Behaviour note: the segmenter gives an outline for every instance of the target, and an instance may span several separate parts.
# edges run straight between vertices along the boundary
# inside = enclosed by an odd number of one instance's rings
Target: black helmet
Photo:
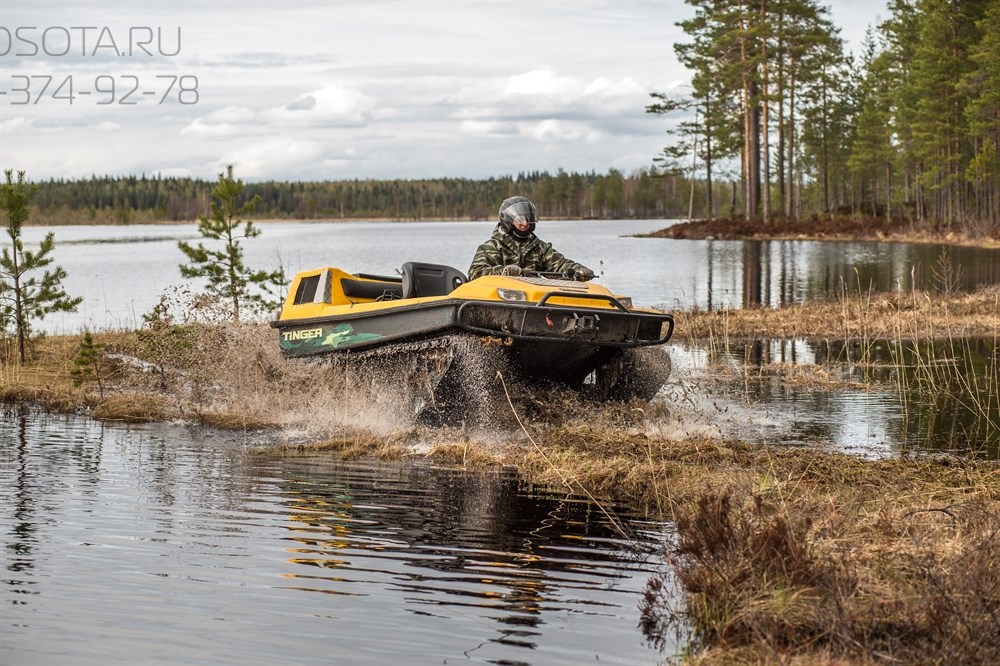
[[[502,228],[519,240],[529,239],[535,228],[537,220],[536,208],[530,200],[521,196],[515,196],[505,199],[502,203],[499,210],[499,218]],[[520,232],[513,222],[526,219],[529,225],[527,232]]]

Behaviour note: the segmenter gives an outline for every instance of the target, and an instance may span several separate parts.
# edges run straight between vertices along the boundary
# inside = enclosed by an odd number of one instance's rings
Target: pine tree
[[[6,217],[6,230],[11,246],[4,245],[0,258],[0,321],[12,323],[15,330],[18,358],[22,365],[26,362],[26,341],[31,334],[31,320],[42,320],[48,313],[74,311],[83,298],[70,298],[61,285],[67,275],[61,267],[45,271],[40,279],[30,274],[46,268],[53,262],[51,255],[54,248],[54,235],[51,231],[44,238],[36,252],[25,251],[21,234],[23,225],[29,217],[28,205],[36,190],[35,186],[25,182],[25,171],[19,171],[15,183],[12,170],[5,170],[6,183],[0,184],[0,206]]]
[[[188,278],[206,278],[208,292],[230,302],[234,320],[239,321],[241,307],[259,310],[273,309],[280,305],[280,289],[286,284],[283,269],[272,271],[254,270],[246,266],[241,240],[258,237],[261,231],[248,220],[241,220],[239,216],[253,214],[261,197],[256,195],[240,205],[236,204],[245,186],[243,179],[233,179],[233,165],[228,165],[225,173],[220,173],[218,183],[212,193],[211,215],[199,217],[199,232],[204,239],[221,242],[221,249],[212,249],[201,243],[194,245],[181,241],[178,246],[191,262],[180,266],[181,276]]]
[[[781,137],[778,142],[779,164],[777,177],[782,198],[781,208],[789,217],[797,217],[802,195],[796,187],[806,171],[820,189],[815,198],[820,210],[829,211],[833,196],[831,190],[832,174],[844,160],[849,133],[845,126],[851,119],[847,102],[846,59],[843,52],[843,43],[828,16],[828,10],[818,5],[815,0],[783,0],[778,4],[782,12],[779,53],[786,60],[780,68],[781,91],[778,97]]]
[[[988,8],[985,15],[977,25],[983,37],[972,50],[970,56],[977,68],[965,76],[963,87],[973,96],[966,109],[966,115],[974,145],[974,156],[969,166],[969,179],[977,185],[977,206],[979,219],[988,219],[994,228],[1000,223],[1000,3],[993,2]]]
[[[664,150],[664,156],[669,159],[672,155],[696,153],[705,166],[706,204],[708,216],[713,217],[716,208],[713,190],[719,161],[737,157],[745,147],[746,137],[744,118],[747,109],[740,91],[746,69],[740,57],[740,40],[744,35],[744,8],[742,2],[738,8],[730,0],[685,0],[697,10],[693,18],[676,24],[692,38],[692,42],[676,44],[674,48],[679,60],[692,71],[691,102],[672,102],[660,93],[652,96],[661,101],[646,108],[649,113],[667,113],[685,108],[696,111],[696,120],[682,123],[676,133],[679,143]],[[744,158],[741,162],[744,187],[746,191],[747,163]]]
[[[959,83],[975,68],[969,51],[982,40],[976,22],[984,17],[987,0],[926,0],[920,4],[920,39],[915,49],[911,81],[917,100],[914,121],[914,149],[921,168],[921,183],[927,192],[933,216],[949,225],[964,221],[968,215],[968,193],[965,180],[967,166],[972,157],[972,143],[968,140],[969,130],[965,109],[969,102],[969,96]]]
[[[777,210],[793,216],[793,183],[802,177],[794,172],[803,113],[796,105],[804,106],[819,126],[812,129],[823,155],[814,161],[829,170],[833,148],[832,118],[836,99],[832,83],[843,63],[842,43],[826,12],[815,0],[687,0],[695,9],[695,17],[678,24],[693,41],[674,46],[680,61],[692,70],[692,99],[701,119],[699,136],[711,203],[713,162],[739,159],[745,218],[769,217]],[[661,113],[677,110],[662,95],[653,94],[661,102],[647,107],[648,112]],[[772,199],[771,182],[776,179],[780,202]],[[678,128],[690,135],[691,124]]]
[[[915,0],[891,0],[889,6],[891,16],[879,26],[879,32],[885,40],[885,54],[881,74],[886,80],[888,98],[891,102],[895,140],[897,172],[902,180],[899,184],[902,202],[907,213],[911,213],[919,220],[926,220],[926,206],[918,178],[919,167],[914,148],[914,133],[919,95],[912,83],[914,54],[920,39],[921,15],[917,12]]]
[[[896,135],[893,130],[889,68],[891,60],[885,51],[878,53],[873,35],[869,34],[865,47],[864,66],[865,72],[861,93],[861,108],[855,124],[855,136],[848,165],[860,186],[862,201],[872,207],[869,211],[874,217],[879,214],[880,189],[884,191],[885,215],[891,215],[892,164],[897,152],[892,139]]]
[[[99,393],[103,399],[103,394],[101,352],[105,345],[94,341],[91,331],[86,331],[74,360],[74,369],[70,372],[74,385],[78,387],[88,381],[94,381],[98,384]]]

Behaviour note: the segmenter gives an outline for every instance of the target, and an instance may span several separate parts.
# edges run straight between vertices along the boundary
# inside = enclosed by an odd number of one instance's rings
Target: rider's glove
[[[583,266],[579,266],[572,271],[573,278],[578,281],[588,281],[596,277],[595,273],[590,269]]]
[[[505,265],[501,271],[501,275],[506,276],[519,276],[522,274],[522,270],[519,266],[511,264],[511,265]]]

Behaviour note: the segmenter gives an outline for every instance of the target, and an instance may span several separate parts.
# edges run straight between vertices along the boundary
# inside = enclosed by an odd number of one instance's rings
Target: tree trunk
[[[790,79],[788,92],[789,100],[789,128],[787,140],[787,163],[786,167],[787,179],[787,186],[785,204],[785,215],[794,220],[794,162],[795,140],[795,94],[796,90],[795,69],[795,59],[790,64]]]
[[[705,155],[707,199],[707,205],[708,219],[714,219],[714,202],[712,172],[713,161],[712,150],[712,133],[711,126],[709,122],[709,114],[711,101],[710,96],[710,92],[706,96],[705,121],[705,138],[706,142]]]
[[[695,194],[695,184],[696,180],[695,176],[696,172],[697,148],[697,139],[696,135],[693,142],[692,159],[692,163],[690,183],[688,219],[689,221],[693,219],[693,213]]]
[[[771,218],[770,185],[769,125],[768,73],[767,50],[767,36],[761,38],[762,66],[762,101],[761,105],[762,115],[763,168],[762,190],[763,196],[763,219],[765,224],[770,222]],[[766,11],[766,0],[761,0],[760,9],[762,22]]]
[[[823,119],[822,158],[823,164],[822,168],[823,186],[823,209],[825,213],[829,213],[830,209],[829,180],[829,142],[827,136],[827,129],[829,125],[826,115],[827,109],[827,87],[824,79],[822,86],[822,99]]]
[[[759,161],[759,151],[755,129],[757,125],[755,106],[756,89],[751,76],[750,60],[747,50],[747,35],[748,29],[745,7],[741,4],[741,29],[739,38],[742,79],[743,125],[743,175],[745,220],[752,220],[758,212],[757,200],[758,194],[757,190]]]
[[[776,166],[776,178],[778,185],[778,206],[782,208],[783,215],[788,218],[788,210],[786,205],[785,194],[786,185],[784,160],[785,150],[785,122],[784,109],[785,87],[785,41],[784,24],[785,14],[782,10],[779,15],[778,44],[779,48],[778,57],[778,79],[777,83],[778,93],[777,145]]]
[[[760,140],[761,112],[759,104],[759,93],[756,81],[751,78],[749,87],[751,104],[750,123],[750,171],[751,197],[749,207],[755,216],[759,215],[761,202],[761,149]]]
[[[11,253],[13,270],[12,272],[15,312],[15,322],[17,343],[18,357],[20,364],[24,365],[26,361],[25,344],[25,328],[20,281],[20,276],[17,263],[17,257],[18,245],[16,241]]]
[[[886,167],[886,221],[891,224],[892,218],[891,207],[892,185],[892,172],[891,163],[887,162]]]

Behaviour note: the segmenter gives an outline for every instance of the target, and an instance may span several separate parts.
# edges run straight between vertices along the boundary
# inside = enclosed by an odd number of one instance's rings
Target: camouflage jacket
[[[519,241],[506,231],[498,224],[491,238],[479,246],[468,272],[469,280],[485,275],[499,275],[505,265],[516,265],[523,269],[544,272],[570,272],[579,269],[588,270],[583,265],[568,259],[554,249],[551,243],[542,241],[533,234],[529,239]]]

